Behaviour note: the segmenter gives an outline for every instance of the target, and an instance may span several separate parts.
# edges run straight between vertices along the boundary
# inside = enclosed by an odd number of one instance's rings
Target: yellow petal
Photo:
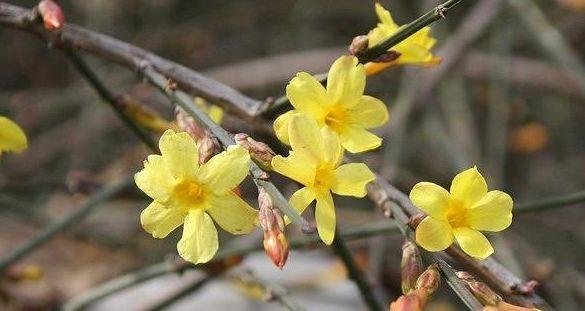
[[[468,228],[457,228],[453,230],[455,238],[463,251],[469,255],[478,259],[484,259],[490,256],[494,251],[490,243],[484,235],[478,231]]]
[[[314,120],[299,114],[292,117],[289,127],[289,135],[291,147],[295,154],[304,158],[317,166],[322,162],[323,152],[323,146],[321,132],[317,122]]]
[[[290,145],[289,136],[288,132],[290,123],[292,116],[298,113],[294,110],[285,113],[281,115],[274,121],[273,128],[276,135],[279,140],[285,144]]]
[[[9,119],[4,117],[0,116],[0,156],[4,151],[15,152],[20,152],[27,148],[27,138],[25,134],[21,128],[15,123]]]
[[[346,129],[343,133],[340,133],[340,139],[343,147],[347,150],[352,153],[357,153],[366,151],[374,149],[380,146],[382,142],[381,138],[372,133],[360,128],[351,127]]]
[[[497,232],[506,229],[512,223],[512,212],[513,202],[511,197],[507,194],[501,191],[496,190],[489,192],[480,200],[473,205],[468,211],[468,215],[467,215],[470,227],[476,230]]]
[[[420,182],[415,185],[411,191],[409,196],[414,205],[432,217],[439,220],[446,220],[446,214],[448,209],[449,199],[450,197],[449,192],[440,186],[429,182]]]
[[[317,119],[323,116],[325,112],[323,108],[331,104],[330,102],[325,89],[322,84],[309,74],[305,72],[300,72],[290,81],[286,88],[286,94],[291,103],[296,110],[313,118]]]
[[[323,161],[330,164],[332,168],[333,167],[337,167],[343,158],[344,149],[342,147],[338,135],[327,127],[323,127],[321,130],[323,141],[323,146],[324,152]]]
[[[221,123],[223,119],[224,112],[222,108],[218,106],[211,104],[210,104],[207,110],[207,112],[211,119],[217,124],[221,124]]]
[[[304,157],[298,155],[293,151],[291,151],[288,157],[285,158],[279,155],[275,156],[271,161],[271,165],[275,171],[282,175],[292,179],[304,185],[311,185],[315,177],[316,170],[316,166],[308,159]]]
[[[364,163],[351,163],[342,165],[335,170],[335,177],[334,182],[331,188],[331,191],[337,194],[357,197],[361,198],[366,195],[366,185],[375,179],[375,175],[371,171]]]
[[[391,16],[390,12],[383,7],[380,3],[376,2],[375,5],[375,11],[380,21],[385,24],[390,25],[396,25]]]
[[[327,92],[332,103],[339,104],[349,108],[357,104],[364,91],[366,80],[366,74],[364,66],[358,63],[358,59],[353,56],[342,56],[334,62],[328,74]]]
[[[445,221],[436,220],[428,215],[416,228],[416,241],[420,246],[429,251],[441,251],[449,247],[453,242],[454,237],[450,225]]]
[[[217,231],[210,216],[201,209],[191,209],[185,220],[182,237],[177,245],[177,249],[181,257],[185,260],[195,264],[207,262],[213,258],[218,248],[218,238]]]
[[[316,198],[317,202],[315,212],[315,221],[316,219],[318,233],[321,239],[325,244],[330,245],[334,238],[335,234],[336,220],[333,199],[330,192],[324,192],[320,193],[317,193]]]
[[[135,174],[135,182],[139,189],[140,189],[154,200],[162,204],[168,203],[172,191],[176,181],[167,168],[162,156],[158,155],[150,155],[144,163],[144,169]]]
[[[152,202],[148,207],[141,212],[140,219],[143,228],[155,238],[164,238],[171,232],[181,225],[182,225],[187,214],[179,209],[172,208],[168,208],[156,202]]]
[[[371,62],[365,64],[366,70],[366,72],[368,76],[376,74],[396,64],[395,60],[392,62],[379,63]]]
[[[289,200],[290,205],[299,213],[299,215],[303,213],[306,209],[315,199],[315,194],[309,187],[304,187],[294,192]],[[290,223],[290,219],[285,214],[285,222],[287,225]]]
[[[388,110],[384,103],[378,99],[370,96],[364,95],[360,99],[357,105],[348,110],[349,122],[356,127],[368,129],[379,127],[383,125],[388,121],[389,115]]]
[[[487,194],[487,185],[484,178],[479,172],[476,166],[464,171],[455,176],[452,182],[450,189],[451,197],[457,201],[462,203],[464,207],[468,208],[481,199]]]
[[[186,132],[176,133],[171,130],[167,130],[161,137],[159,143],[159,147],[167,169],[176,179],[192,179],[196,174],[198,167],[198,149],[196,143]]]
[[[218,225],[224,230],[232,234],[237,235],[248,233],[255,229],[258,219],[258,211],[250,206],[250,205],[233,192],[228,192],[227,194],[213,198],[210,207],[207,211]]]
[[[233,145],[228,147],[228,149],[213,157],[206,163],[201,166],[198,173],[197,178],[200,182],[207,186],[213,193],[220,194],[228,193],[241,183],[248,174],[250,162],[250,156],[247,150],[238,145]]]

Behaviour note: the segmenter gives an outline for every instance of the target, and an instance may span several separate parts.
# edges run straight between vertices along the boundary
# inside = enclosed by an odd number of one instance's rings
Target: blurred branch
[[[279,303],[285,310],[292,311],[305,311],[306,309],[288,297],[286,289],[279,285],[275,283],[259,279],[251,272],[249,271],[238,274],[233,278],[246,286],[260,288],[266,297],[266,301],[275,301]]]
[[[63,310],[68,311],[80,310],[101,299],[115,293],[169,273],[174,273],[182,271],[187,268],[199,269],[202,266],[194,266],[187,262],[169,262],[165,261],[142,269],[138,271],[117,278],[104,283],[70,300],[64,305]],[[397,229],[396,225],[388,221],[377,222],[341,230],[338,235],[348,240],[360,239],[382,234],[396,233]],[[234,256],[247,255],[245,254],[263,250],[262,243],[248,243],[244,245],[238,243],[233,247],[220,250],[214,258],[213,262],[222,261]],[[319,244],[321,240],[317,234],[311,234],[292,238],[289,242],[291,248],[295,249],[307,246]]]
[[[74,225],[90,213],[95,208],[104,202],[110,199],[134,183],[133,174],[117,180],[106,185],[99,191],[88,198],[84,204],[72,212],[66,215],[62,218],[46,227],[39,233],[29,240],[24,244],[4,257],[0,261],[0,275],[9,266],[20,259],[52,239],[55,235]]]
[[[349,279],[351,279],[357,286],[364,301],[370,310],[375,311],[382,311],[387,309],[375,296],[370,283],[366,275],[363,273],[354,260],[351,253],[346,244],[342,236],[341,237],[337,231],[331,247],[344,264],[347,270]]]
[[[208,78],[193,70],[160,57],[145,50],[108,36],[72,24],[68,24],[56,34],[48,32],[39,24],[31,21],[32,11],[3,2],[0,2],[0,24],[37,35],[55,47],[65,49],[82,50],[126,67],[135,71],[140,70],[146,63],[151,65],[166,76],[170,77],[185,90],[216,104],[242,117],[249,117],[257,115],[264,103],[246,96],[228,86]]]
[[[531,202],[522,203],[515,206],[514,211],[517,213],[526,213],[542,211],[563,207],[574,204],[585,202],[585,190],[582,191],[564,195],[551,198],[546,198]]]
[[[219,274],[212,274],[210,275],[206,275],[199,279],[192,282],[186,286],[180,288],[175,292],[171,293],[170,297],[165,297],[160,301],[157,302],[153,305],[143,310],[144,311],[159,311],[164,310],[177,302],[182,299],[188,296],[201,289],[205,285],[209,282],[216,278]]]
[[[68,56],[75,67],[86,80],[96,91],[105,103],[107,103],[115,112],[118,117],[124,124],[127,127],[149,147],[152,151],[156,152],[158,151],[158,147],[156,143],[143,128],[138,125],[123,112],[116,97],[104,84],[97,76],[94,72],[78,53],[70,49],[65,49],[65,54]]]
[[[212,121],[210,117],[193,103],[192,98],[183,92],[176,90],[169,86],[169,80],[152,68],[148,67],[144,67],[141,71],[145,78],[167,96],[171,102],[179,106],[199,123],[205,126],[214,134],[226,150],[229,145],[235,145],[235,142],[228,132],[220,126]],[[267,180],[268,174],[260,169],[257,164],[252,162],[250,166],[250,172],[256,185],[265,189],[270,195],[275,202],[277,207],[305,232],[312,231],[311,227],[307,221],[298,214],[298,212],[291,207],[288,201],[276,187],[276,186]]]

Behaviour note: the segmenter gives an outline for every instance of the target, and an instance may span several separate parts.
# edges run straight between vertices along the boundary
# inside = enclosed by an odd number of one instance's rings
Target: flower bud
[[[354,56],[358,54],[367,50],[369,43],[369,39],[367,35],[362,35],[354,37],[348,49],[349,53]]]
[[[420,298],[426,299],[436,291],[439,287],[441,278],[439,270],[436,264],[432,264],[419,276],[416,282],[415,289],[418,290],[422,290],[424,296]]]
[[[220,152],[221,148],[217,139],[210,131],[206,131],[203,137],[199,141],[199,166],[209,161],[212,157]]]
[[[500,296],[495,292],[486,284],[480,281],[478,281],[470,274],[464,271],[459,271],[455,273],[457,277],[464,282],[470,291],[483,305],[492,306],[497,306],[502,300],[501,296]]]
[[[175,125],[161,117],[156,111],[142,104],[135,99],[128,95],[122,95],[117,97],[118,105],[126,115],[141,126],[154,132],[161,134],[168,129],[176,129]]]
[[[411,294],[401,296],[395,301],[391,303],[390,307],[390,311],[422,311],[424,306],[419,299],[418,296],[411,293]]]
[[[418,249],[415,244],[409,241],[405,241],[402,247],[403,253],[402,252],[401,271],[401,286],[403,294],[407,294],[414,288],[417,281],[422,272],[422,260],[419,253]]]
[[[182,131],[187,132],[195,141],[199,141],[205,134],[205,130],[188,114],[180,107],[176,107],[175,112],[178,128]]]
[[[263,245],[266,253],[276,266],[281,269],[285,264],[288,258],[289,248],[288,242],[284,234],[284,220],[280,210],[275,208],[271,197],[264,188],[260,187],[258,200],[260,208],[259,215],[259,221],[264,233],[264,238]]]
[[[251,157],[258,165],[264,169],[272,170],[271,165],[272,158],[276,155],[274,151],[266,144],[262,142],[255,140],[244,133],[239,133],[234,136],[235,142],[249,151]]]
[[[410,226],[415,230],[425,217],[426,219],[426,214],[422,213],[417,213],[417,214],[410,217],[409,222]]]
[[[59,5],[52,0],[41,0],[37,7],[45,28],[50,31],[55,31],[60,29],[64,26],[65,22],[65,18],[62,10]]]

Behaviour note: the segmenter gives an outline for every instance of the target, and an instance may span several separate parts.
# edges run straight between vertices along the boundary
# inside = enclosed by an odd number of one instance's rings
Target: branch
[[[256,287],[260,288],[265,295],[267,301],[277,301],[285,310],[292,311],[306,311],[306,309],[288,297],[286,289],[279,285],[272,282],[267,281],[257,278],[254,274],[249,271],[235,275],[234,279],[248,286],[252,287]]]
[[[45,228],[39,233],[24,244],[0,260],[0,275],[9,266],[52,239],[55,235],[74,225],[90,213],[96,207],[115,196],[134,183],[133,174],[110,183],[105,186],[99,191],[88,198],[84,204],[61,219],[54,222]]]
[[[566,206],[579,203],[585,202],[585,190],[582,191],[555,197],[542,199],[537,201],[522,203],[517,205],[514,209],[516,213],[527,213],[547,210]]]
[[[61,49],[67,49],[82,50],[104,59],[111,61],[134,71],[140,70],[146,61],[159,71],[172,79],[185,90],[216,104],[237,115],[245,118],[257,115],[264,103],[246,96],[230,87],[208,78],[195,71],[184,66],[165,59],[140,48],[108,36],[68,23],[61,31],[56,34],[45,31],[42,25],[30,22],[31,10],[5,3],[0,1],[0,24],[37,35],[49,43]]]
[[[145,66],[141,71],[144,77],[151,83],[161,91],[167,95],[171,102],[179,106],[201,124],[208,128],[217,138],[226,150],[229,145],[235,145],[235,142],[228,132],[220,126],[213,122],[208,115],[197,107],[192,101],[193,98],[182,92],[169,87],[169,80],[152,68]],[[299,226],[303,231],[308,232],[313,231],[309,223],[296,212],[290,205],[288,201],[276,187],[270,182],[266,180],[267,173],[261,170],[255,163],[251,163],[250,168],[250,172],[256,185],[265,189],[270,195],[279,209],[290,218],[292,222]]]
[[[209,282],[219,276],[219,274],[210,274],[212,275],[207,275],[202,278],[195,281],[181,288],[177,291],[173,293],[169,296],[164,298],[153,305],[143,310],[144,311],[159,311],[164,310],[174,304],[178,301],[192,294],[200,289]]]

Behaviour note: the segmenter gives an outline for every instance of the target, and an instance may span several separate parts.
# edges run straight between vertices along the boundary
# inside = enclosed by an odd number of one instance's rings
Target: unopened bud
[[[284,233],[284,220],[280,210],[276,209],[270,195],[264,188],[260,187],[258,200],[260,209],[259,214],[259,221],[264,233],[264,239],[263,243],[265,251],[268,256],[278,268],[282,269],[287,260],[289,251],[289,245]]]
[[[409,241],[405,241],[402,247],[401,276],[401,286],[403,294],[408,294],[415,287],[417,280],[421,274],[423,269],[422,264],[422,260],[419,252],[417,246],[413,243]]]
[[[37,7],[45,28],[50,31],[55,31],[60,29],[64,26],[65,22],[65,18],[62,10],[60,6],[52,0],[43,0],[39,2]]]
[[[369,39],[367,35],[362,35],[354,37],[348,49],[349,53],[352,55],[357,55],[360,53],[365,51],[368,47],[369,43]]]
[[[156,111],[142,104],[135,99],[128,95],[122,95],[117,98],[118,105],[127,116],[143,127],[157,133],[162,133],[168,129],[178,129],[170,122],[161,117]]]
[[[416,229],[418,226],[426,216],[424,213],[419,213],[410,217],[409,222],[410,226],[414,229]]]
[[[401,296],[395,301],[391,303],[390,307],[390,311],[423,311],[424,305],[420,300],[416,294],[412,293],[410,294]]]
[[[205,134],[205,130],[188,114],[180,107],[176,107],[175,110],[176,119],[178,127],[181,131],[187,132],[195,141],[199,141]]]
[[[397,59],[401,56],[401,53],[398,52],[393,50],[390,50],[374,59],[372,62],[379,63],[388,63],[393,61]]]
[[[221,148],[217,139],[210,131],[206,131],[204,136],[200,139],[199,144],[199,165],[201,165],[208,162],[212,157],[220,152]]]
[[[425,298],[427,298],[435,292],[439,288],[441,278],[439,270],[437,264],[432,264],[419,276],[416,282],[415,289],[424,291]]]
[[[478,281],[470,274],[464,271],[459,271],[455,273],[457,277],[464,282],[470,291],[483,305],[492,306],[496,306],[503,299],[486,284],[480,281]]]
[[[255,140],[244,133],[237,133],[234,137],[235,142],[249,151],[251,157],[261,168],[265,169],[272,170],[271,165],[272,158],[276,155],[274,151],[266,144],[262,142]]]

